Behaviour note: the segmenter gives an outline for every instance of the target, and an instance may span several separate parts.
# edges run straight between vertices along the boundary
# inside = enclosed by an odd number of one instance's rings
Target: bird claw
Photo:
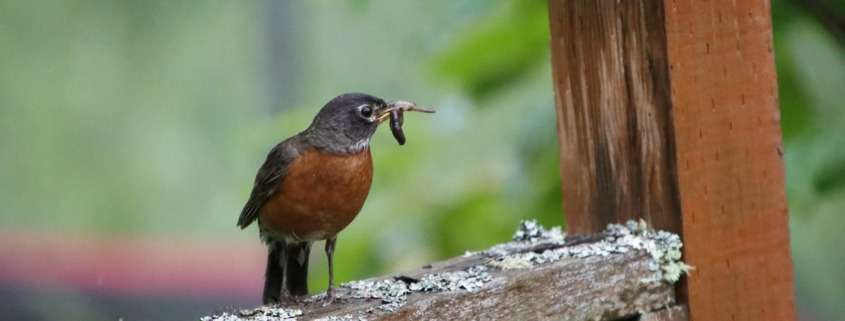
[[[334,303],[336,298],[334,289],[331,287],[329,287],[326,292],[325,296],[323,299],[323,306],[327,306],[332,304],[333,303]]]

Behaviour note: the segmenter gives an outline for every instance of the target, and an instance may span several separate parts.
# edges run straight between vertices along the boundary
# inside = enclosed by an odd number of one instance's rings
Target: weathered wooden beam
[[[685,305],[676,305],[667,308],[651,312],[645,313],[639,317],[639,321],[688,321],[688,313],[687,309]]]
[[[284,307],[266,307],[223,313],[202,319],[208,321],[273,320],[578,320],[618,320],[636,317],[642,313],[672,308],[675,296],[672,283],[677,280],[684,266],[678,260],[680,256],[680,240],[677,235],[645,229],[643,225],[633,223],[626,226],[615,226],[598,235],[566,238],[558,230],[546,230],[533,223],[524,223],[513,241],[495,246],[485,251],[473,253],[430,265],[402,275],[347,283],[337,290],[338,300],[324,307],[321,294],[298,304],[291,304]]]
[[[592,233],[607,223],[642,217],[656,227],[683,233],[685,260],[697,268],[688,283],[688,304],[691,320],[794,320],[792,268],[789,245],[776,82],[772,46],[769,0],[671,0],[550,0],[551,46],[560,139],[564,205],[570,233]]]

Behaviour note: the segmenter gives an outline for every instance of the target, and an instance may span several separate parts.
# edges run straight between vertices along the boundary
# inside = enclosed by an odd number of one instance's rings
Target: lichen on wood
[[[202,317],[200,321],[239,321],[243,320],[266,321],[298,321],[297,317],[301,316],[303,313],[301,309],[264,306],[254,309],[246,309],[235,312],[226,312],[211,316]]]
[[[568,237],[558,228],[547,229],[533,221],[524,221],[515,233],[512,241],[496,245],[484,251],[472,252],[446,261],[434,263],[405,274],[344,283],[337,290],[337,298],[332,305],[323,305],[324,294],[315,295],[299,303],[281,307],[263,307],[205,317],[201,321],[330,320],[613,320],[673,306],[674,294],[672,284],[690,268],[680,261],[681,242],[677,235],[649,229],[644,223],[631,221],[624,225],[610,224],[602,234]]]

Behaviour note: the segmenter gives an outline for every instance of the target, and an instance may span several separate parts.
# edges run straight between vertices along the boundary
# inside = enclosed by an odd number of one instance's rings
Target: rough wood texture
[[[563,201],[567,215],[567,225],[569,233],[593,233],[601,230],[610,222],[620,222],[634,218],[644,218],[658,229],[680,231],[678,195],[676,185],[669,96],[668,73],[661,1],[584,1],[552,0],[550,4],[551,46],[556,94],[558,131],[561,144],[561,172],[563,179]]]
[[[621,250],[628,245],[640,242],[607,241],[608,234],[571,238],[561,245],[561,239],[507,243],[489,250],[439,262],[400,276],[358,281],[356,286],[346,285],[338,289],[338,301],[325,307],[320,300],[278,308],[261,308],[203,318],[216,321],[264,320],[268,317],[273,320],[526,320],[625,320],[638,317],[640,313],[662,310],[672,306],[675,296],[672,284],[660,278],[654,280],[656,266],[661,266],[653,251],[631,248]],[[372,295],[380,281],[399,282],[402,287],[406,284],[425,282],[427,276],[449,274],[479,267],[486,267],[482,273],[453,279],[465,287],[449,290],[416,290],[403,295],[402,304],[391,306],[393,296]],[[525,256],[547,259],[562,251],[570,253],[549,262],[532,264],[524,260]]]
[[[688,303],[691,320],[794,320],[793,284],[784,189],[784,178],[769,4],[768,0],[671,0],[550,0],[551,40],[561,153],[564,203],[570,232],[597,232],[603,224],[641,216],[657,227],[683,232],[685,261],[696,267],[688,282]]]
[[[477,293],[462,292],[428,295],[416,294],[409,297],[409,303],[398,312],[377,320],[614,320],[637,315],[640,309],[652,310],[672,303],[674,294],[671,286],[642,284],[640,280],[648,273],[648,263],[643,254],[604,257],[595,257],[585,260],[563,261],[544,267],[534,269],[503,271],[494,275],[502,278]]]
[[[671,307],[643,314],[639,319],[639,321],[684,321],[688,320],[688,313],[687,309],[685,305],[677,305]]]

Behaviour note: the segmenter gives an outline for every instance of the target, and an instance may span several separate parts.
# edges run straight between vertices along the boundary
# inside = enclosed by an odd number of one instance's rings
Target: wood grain
[[[560,143],[564,206],[570,233],[598,232],[605,224],[640,217],[661,228],[681,232],[685,245],[685,260],[696,268],[688,280],[687,299],[691,320],[795,320],[787,212],[769,2],[765,0],[629,0],[550,0],[551,46]]]
[[[678,305],[655,311],[646,313],[640,316],[639,321],[684,321],[688,320],[688,313],[687,309],[685,305]]]
[[[569,233],[593,233],[601,230],[610,222],[621,222],[628,219],[645,218],[657,228],[676,232],[680,230],[678,194],[676,185],[670,109],[668,74],[661,1],[565,1],[551,0],[550,4],[551,46],[556,94],[558,131],[561,144],[561,172],[563,180],[563,201],[567,215],[567,225]]]
[[[375,320],[584,320],[615,320],[638,315],[640,309],[657,309],[673,302],[674,292],[669,284],[646,284],[639,281],[649,272],[647,260],[640,254],[592,258],[587,260],[569,260],[558,262],[542,268],[504,271],[496,276],[504,277],[503,281],[475,293],[462,292],[427,295],[416,294],[409,298],[409,303],[400,311]]]

